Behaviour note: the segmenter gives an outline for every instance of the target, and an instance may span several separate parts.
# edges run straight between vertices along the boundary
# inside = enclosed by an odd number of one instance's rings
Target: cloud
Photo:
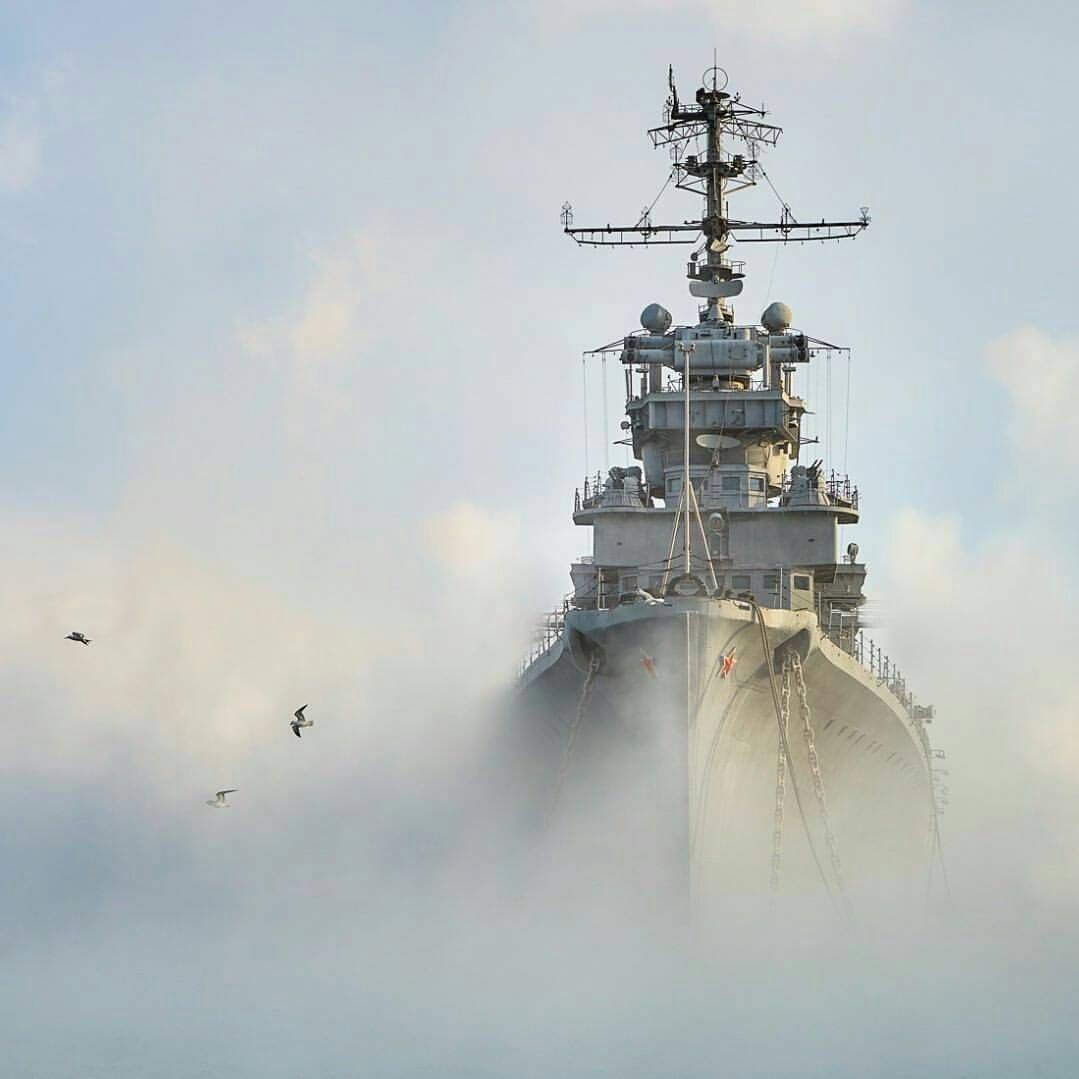
[[[370,233],[358,230],[342,243],[310,255],[311,272],[299,298],[280,314],[238,324],[235,338],[247,356],[285,362],[302,392],[315,398],[332,411],[346,405],[342,384],[349,371],[357,367],[373,344],[386,317],[386,303],[397,281],[378,256],[378,244]]]
[[[546,16],[567,20],[613,16],[658,17],[680,15],[706,19],[733,34],[753,36],[772,43],[792,45],[808,39],[823,42],[834,36],[861,33],[877,33],[888,30],[894,23],[905,5],[905,0],[761,0],[748,4],[734,0],[586,0],[537,0],[537,6]]]
[[[444,570],[454,575],[472,580],[487,575],[493,579],[500,577],[519,549],[519,523],[512,514],[483,508],[469,501],[459,501],[450,508],[431,517],[426,526],[427,540]]]
[[[1079,337],[1053,337],[1033,327],[1022,327],[991,343],[987,349],[987,367],[1006,392],[1010,406],[1008,430],[1012,445],[1026,465],[1053,471],[1055,485],[1060,482],[1059,472],[1069,468],[1069,463],[1056,447],[1067,446],[1079,439],[1079,413],[1073,405],[1079,394]]]
[[[948,751],[952,806],[945,818],[945,835],[959,871],[952,874],[964,907],[975,916],[997,916],[1008,895],[1022,896],[1030,918],[1041,925],[1060,917],[1079,900],[1079,875],[1051,870],[1068,864],[1079,843],[1079,825],[1068,809],[1079,781],[1079,732],[1076,728],[1074,657],[1079,651],[1079,629],[1072,614],[1074,589],[1066,554],[1051,525],[1031,515],[1018,527],[1006,523],[976,543],[955,520],[908,510],[893,520],[888,561],[891,580],[900,582],[887,597],[889,649],[903,658],[904,668],[918,672],[912,688],[938,708],[933,744]]]

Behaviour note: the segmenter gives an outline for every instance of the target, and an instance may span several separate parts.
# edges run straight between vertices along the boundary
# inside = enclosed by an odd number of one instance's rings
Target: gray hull
[[[535,728],[535,750],[549,776],[553,814],[567,827],[572,857],[593,883],[616,879],[658,910],[690,913],[703,924],[726,912],[758,910],[769,895],[775,832],[778,726],[761,635],[752,610],[733,601],[675,598],[669,606],[628,605],[608,611],[571,611],[561,640],[529,667],[521,682],[527,722]],[[798,651],[802,663],[827,809],[844,888],[856,906],[913,898],[923,886],[928,863],[932,799],[929,769],[920,736],[902,704],[854,659],[820,636],[811,613],[765,609],[768,645],[780,665],[784,648]],[[782,903],[826,894],[811,851],[813,847],[833,890],[839,891],[810,765],[796,688],[792,691],[789,743],[805,826],[789,778],[784,798],[779,895]],[[580,704],[590,654],[601,661],[568,758],[564,751]],[[734,648],[736,663],[724,678],[721,660]]]

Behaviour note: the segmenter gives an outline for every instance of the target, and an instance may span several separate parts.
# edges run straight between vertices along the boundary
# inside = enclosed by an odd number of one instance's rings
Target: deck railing
[[[519,674],[523,675],[529,666],[546,653],[561,637],[564,630],[566,613],[570,610],[572,593],[564,597],[560,606],[544,614],[536,627],[529,650],[521,661]]]
[[[921,736],[926,753],[930,752],[925,723],[933,718],[933,706],[918,704],[908,687],[905,676],[884,651],[862,631],[856,631],[843,627],[842,622],[828,626],[821,624],[822,635],[857,660],[876,679],[878,684],[888,689],[903,706]]]

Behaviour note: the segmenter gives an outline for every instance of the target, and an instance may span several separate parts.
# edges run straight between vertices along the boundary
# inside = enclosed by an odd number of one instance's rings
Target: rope
[[[803,721],[803,735],[806,741],[809,761],[814,783],[814,789],[820,812],[833,872],[839,892],[849,913],[850,905],[845,890],[837,842],[831,827],[827,806],[823,778],[816,749],[807,689],[800,657],[795,652],[787,656],[785,666],[789,665],[793,669],[798,685],[800,704]]]
[[[930,817],[930,847],[925,899],[927,914],[932,896],[934,871],[934,863],[939,860],[944,891],[946,897],[950,904],[951,898],[951,889],[944,857],[939,826],[939,818],[935,798],[935,793],[931,789],[932,809]]]
[[[786,779],[786,757],[783,751],[783,737],[777,744],[776,785],[770,888],[770,894],[773,906],[779,887],[781,867]],[[789,742],[790,665],[785,665],[783,675],[782,704],[783,717],[782,724],[782,734]]]
[[[755,601],[750,601],[756,617],[760,631],[764,655],[779,732],[779,737],[791,779],[791,786],[802,825],[813,860],[827,895],[834,904],[835,898],[830,884],[816,849],[805,813],[796,778],[788,740],[784,729],[782,709],[772,658],[772,653],[762,610]]]
[[[575,715],[568,736],[559,770],[557,784],[557,791],[559,796],[564,787],[568,772],[571,756],[578,730],[591,698],[594,680],[600,665],[599,653],[593,653],[590,658]]]

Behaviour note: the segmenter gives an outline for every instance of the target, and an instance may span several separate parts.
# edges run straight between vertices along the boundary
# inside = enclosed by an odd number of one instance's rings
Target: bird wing
[[[217,797],[223,800],[225,796],[229,793],[234,793],[239,789],[228,789],[226,790],[222,790],[217,792]]]
[[[301,724],[297,722],[293,722],[291,725],[293,731],[297,738],[302,738],[301,734],[300,729]]]
[[[294,713],[297,719],[303,721],[305,717],[304,717],[303,713],[307,706],[307,703],[296,710]]]

